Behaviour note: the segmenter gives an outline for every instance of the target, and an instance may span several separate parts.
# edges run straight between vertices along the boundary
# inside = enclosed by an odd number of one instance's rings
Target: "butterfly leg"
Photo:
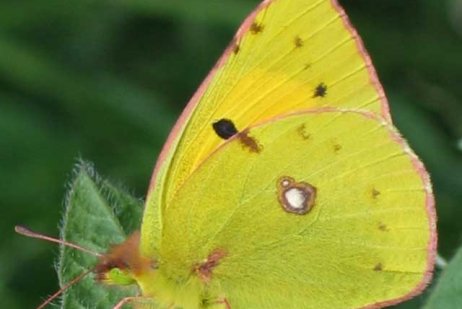
[[[231,306],[229,302],[226,298],[224,298],[218,301],[217,302],[217,303],[221,304],[225,304],[224,305],[226,309],[231,309]]]
[[[147,297],[139,296],[136,296],[132,297],[126,297],[120,300],[112,309],[122,309],[124,305],[131,303],[146,303],[150,302],[150,299]]]

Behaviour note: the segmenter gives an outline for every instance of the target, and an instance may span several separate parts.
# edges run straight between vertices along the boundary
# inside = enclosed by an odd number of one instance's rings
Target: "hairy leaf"
[[[140,226],[142,212],[141,201],[132,197],[130,194],[98,176],[91,165],[81,161],[76,167],[74,177],[69,187],[66,200],[66,207],[61,229],[61,238],[99,253],[105,253],[110,245],[122,242],[132,232]],[[93,274],[89,274],[77,284],[73,286],[64,293],[61,303],[61,308],[110,308],[125,296],[135,295],[136,290],[132,288],[109,287],[94,281]],[[94,267],[98,259],[92,255],[62,246],[60,252],[58,267],[58,274],[61,287],[80,274]]]

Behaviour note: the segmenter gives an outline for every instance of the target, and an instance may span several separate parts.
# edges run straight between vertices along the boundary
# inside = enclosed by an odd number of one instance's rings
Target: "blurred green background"
[[[53,264],[58,249],[53,245],[15,235],[12,228],[16,224],[23,224],[47,234],[58,235],[58,226],[67,182],[77,157],[92,161],[101,174],[123,184],[139,197],[144,197],[155,160],[169,130],[185,104],[230,40],[237,26],[259,1],[253,0],[132,0],[92,1],[85,0],[8,1],[0,1],[0,234],[0,308],[31,308],[58,287]],[[428,167],[433,179],[439,215],[440,253],[448,260],[462,242],[462,82],[462,0],[421,0],[407,1],[341,0],[369,50],[390,101],[395,122]],[[417,308],[422,300],[416,300],[404,307]]]

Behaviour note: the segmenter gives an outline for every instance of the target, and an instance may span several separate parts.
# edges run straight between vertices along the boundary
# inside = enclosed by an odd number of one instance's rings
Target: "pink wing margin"
[[[154,187],[157,174],[167,155],[171,149],[172,144],[179,134],[188,118],[190,118],[191,114],[206,90],[214,76],[216,71],[227,61],[234,48],[234,42],[238,41],[241,36],[249,29],[258,13],[276,0],[265,0],[248,16],[238,30],[233,39],[217,62],[187,104],[168,136],[166,143],[165,143],[157,160],[151,179],[149,187],[149,191]]]
[[[387,120],[391,122],[391,118],[388,101],[385,94],[384,90],[380,82],[376,71],[373,65],[370,57],[366,49],[362,40],[353,26],[350,21],[344,10],[340,5],[337,0],[331,0],[331,5],[335,8],[342,18],[345,28],[350,32],[356,43],[356,45],[368,69],[370,79],[376,90],[379,95],[382,107],[382,116]]]
[[[427,267],[421,282],[411,291],[402,297],[377,303],[364,307],[369,309],[386,307],[397,304],[410,299],[420,294],[425,289],[432,279],[436,259],[437,241],[437,230],[436,225],[437,219],[434,196],[432,190],[430,177],[423,164],[415,154],[411,150],[404,139],[396,132],[392,132],[392,138],[399,144],[400,144],[411,157],[412,163],[416,171],[421,177],[425,192],[426,193],[425,206],[429,220],[429,224],[430,238],[427,247],[428,256],[427,259]]]
[[[249,30],[257,14],[277,0],[265,0],[248,16],[235,34],[234,38],[200,86],[188,103],[175,124],[168,137],[157,160],[151,179],[149,187],[149,192],[155,185],[155,180],[159,170],[171,148],[174,141],[181,132],[185,124],[192,114],[196,106],[214,77],[216,72],[228,59],[234,48],[236,42],[240,41],[240,38]],[[382,86],[379,81],[377,74],[372,64],[370,57],[367,52],[362,41],[357,32],[350,22],[345,12],[337,0],[331,0],[331,4],[341,17],[345,27],[351,34],[355,41],[358,49],[365,62],[369,72],[370,79],[380,97],[382,108],[382,117],[391,123],[391,118],[389,110],[389,106]]]

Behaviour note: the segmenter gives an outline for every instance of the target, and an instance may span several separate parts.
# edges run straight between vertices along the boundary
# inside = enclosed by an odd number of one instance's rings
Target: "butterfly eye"
[[[235,126],[233,122],[231,120],[223,118],[218,121],[213,123],[212,126],[216,134],[223,139],[228,139],[238,133],[238,131]]]

